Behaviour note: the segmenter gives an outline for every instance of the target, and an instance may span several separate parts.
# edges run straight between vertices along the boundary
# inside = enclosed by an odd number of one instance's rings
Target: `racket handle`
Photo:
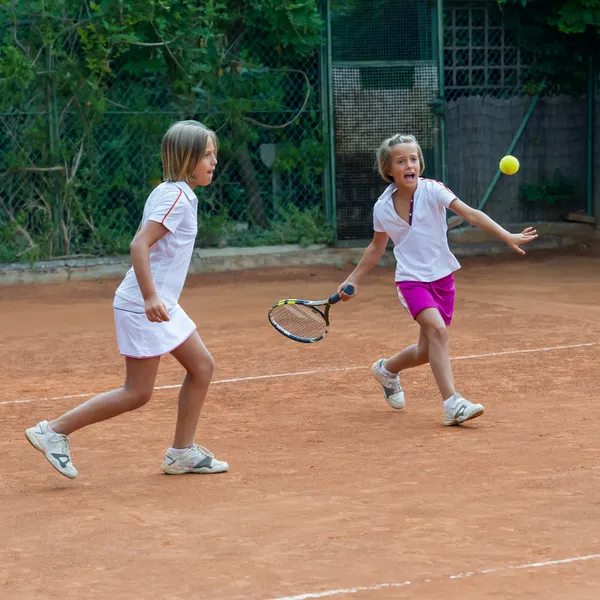
[[[342,291],[346,294],[350,296],[354,294],[355,290],[353,286],[349,284],[344,287]],[[329,304],[333,304],[338,303],[341,299],[341,298],[340,294],[336,293],[330,297],[329,300]]]

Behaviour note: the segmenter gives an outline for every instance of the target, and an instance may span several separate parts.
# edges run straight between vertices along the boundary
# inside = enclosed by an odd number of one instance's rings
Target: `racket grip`
[[[342,291],[346,294],[350,296],[354,294],[355,288],[351,285],[349,284],[344,287]],[[341,299],[341,298],[340,294],[336,293],[330,297],[329,300],[329,304],[333,304],[338,303]]]

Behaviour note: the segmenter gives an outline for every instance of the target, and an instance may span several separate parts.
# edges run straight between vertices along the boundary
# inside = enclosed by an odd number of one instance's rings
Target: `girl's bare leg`
[[[50,422],[49,425],[56,433],[68,435],[75,431],[94,423],[106,420],[126,412],[134,410],[146,404],[151,398],[160,358],[137,359],[126,357],[126,378],[123,387],[95,396],[82,404]]]
[[[406,369],[426,364],[429,360],[429,340],[421,327],[418,343],[407,347],[397,354],[385,360],[383,364],[385,369],[392,373],[397,373]]]
[[[201,412],[209,386],[213,376],[214,368],[214,360],[202,341],[198,333],[195,333],[171,353],[187,371],[179,394],[178,411],[175,433],[172,448],[186,448],[192,446]]]
[[[453,376],[449,354],[449,337],[447,328],[439,312],[436,308],[426,308],[418,314],[416,319],[428,341],[429,347],[429,362],[435,379],[443,399],[445,400],[453,396],[455,392]]]

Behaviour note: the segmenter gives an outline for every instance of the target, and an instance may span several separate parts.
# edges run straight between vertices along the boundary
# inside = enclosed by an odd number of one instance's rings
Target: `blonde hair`
[[[198,163],[203,157],[210,139],[212,140],[216,151],[218,146],[216,133],[196,120],[187,120],[174,123],[169,127],[162,140],[161,146],[164,181],[189,181]]]
[[[420,165],[420,176],[425,168],[425,164],[422,150],[414,135],[409,135],[397,134],[383,141],[377,152],[377,164],[379,173],[384,180],[390,183],[394,180],[390,177],[391,163],[391,148],[397,145],[405,143],[413,143],[416,147]]]

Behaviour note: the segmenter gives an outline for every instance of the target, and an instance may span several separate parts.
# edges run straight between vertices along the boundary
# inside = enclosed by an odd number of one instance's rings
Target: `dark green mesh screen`
[[[385,187],[375,168],[375,151],[384,139],[397,133],[414,134],[422,146],[429,175],[433,175],[433,159],[435,118],[430,105],[438,96],[438,70],[435,58],[433,35],[435,3],[421,0],[359,0],[340,7],[332,6],[332,64],[338,240],[369,238],[372,234],[372,210],[374,202]]]

